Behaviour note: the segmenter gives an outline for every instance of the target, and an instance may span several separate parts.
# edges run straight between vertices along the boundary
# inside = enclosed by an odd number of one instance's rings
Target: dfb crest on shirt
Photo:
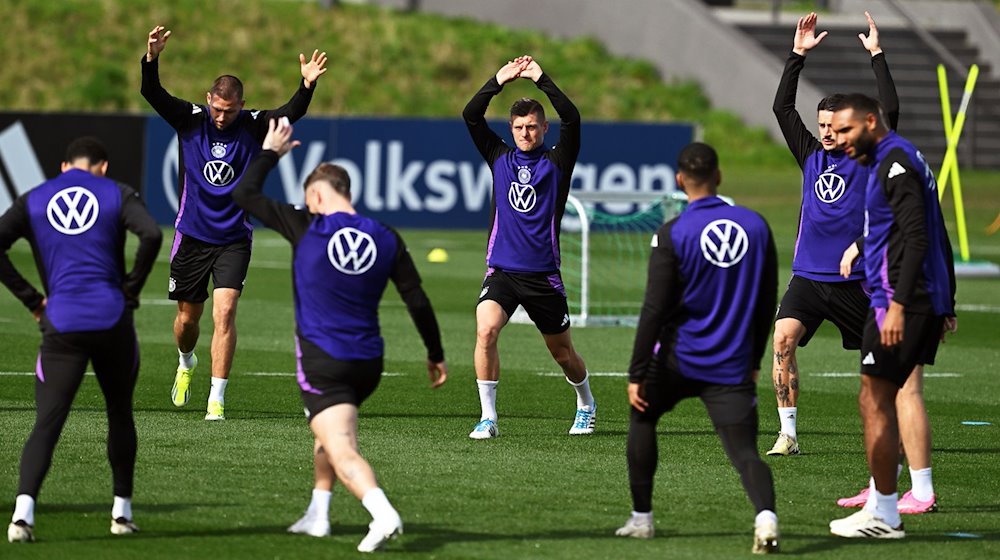
[[[64,189],[55,194],[48,203],[46,213],[50,224],[59,232],[68,235],[76,235],[84,233],[95,224],[99,213],[99,205],[97,197],[82,186],[73,186]]]
[[[710,223],[702,230],[700,238],[700,246],[704,257],[715,266],[722,268],[729,268],[740,262],[747,252],[749,243],[745,230],[737,223],[728,219],[719,219]]]
[[[221,142],[214,142],[211,147],[210,151],[213,157],[217,158],[221,158],[225,156],[227,149],[225,144]]]
[[[516,211],[522,213],[530,212],[534,207],[537,201],[536,191],[531,184],[521,184],[516,182],[512,182],[508,191],[508,200],[511,207]]]
[[[328,257],[332,265],[340,272],[351,275],[359,275],[368,271],[375,263],[377,256],[377,247],[372,237],[367,233],[352,227],[345,227],[336,231],[331,238],[327,246]]]
[[[846,182],[840,175],[833,173],[823,173],[818,178],[814,186],[816,195],[819,200],[825,203],[830,204],[840,199],[846,191]]]
[[[232,167],[227,162],[219,160],[206,162],[203,172],[205,179],[213,185],[221,187],[229,184],[235,178],[235,172]]]
[[[526,166],[520,166],[517,170],[517,180],[522,184],[530,184],[532,176],[530,168]]]

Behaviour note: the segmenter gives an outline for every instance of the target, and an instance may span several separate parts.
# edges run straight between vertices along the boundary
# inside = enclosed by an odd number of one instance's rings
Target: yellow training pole
[[[978,65],[973,65],[970,69],[963,94],[962,101],[954,122],[951,123],[950,104],[947,92],[947,84],[943,65],[938,66],[939,88],[941,93],[944,124],[947,141],[947,149],[938,180],[939,201],[942,197],[949,179],[953,179],[955,185],[953,195],[956,213],[956,223],[958,231],[960,254],[963,261],[969,261],[969,253],[967,232],[957,159],[957,145],[963,128],[967,110],[978,76],[979,70]]]

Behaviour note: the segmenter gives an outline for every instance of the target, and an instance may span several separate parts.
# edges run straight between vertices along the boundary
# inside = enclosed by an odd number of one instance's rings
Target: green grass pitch
[[[502,378],[498,400],[502,438],[475,442],[466,438],[479,413],[471,356],[474,342],[474,307],[483,271],[485,232],[403,231],[440,319],[451,375],[445,387],[431,392],[423,369],[424,349],[399,298],[390,286],[381,315],[387,347],[386,378],[361,411],[360,443],[387,493],[404,517],[406,534],[388,546],[389,557],[436,558],[730,558],[750,555],[753,512],[699,402],[687,401],[661,421],[660,462],[654,498],[658,534],[652,542],[615,538],[613,532],[631,511],[624,454],[627,414],[623,377],[635,332],[630,327],[575,329],[574,339],[593,374],[592,386],[601,406],[596,435],[569,438],[574,399],[533,327],[511,324],[501,337]],[[311,488],[310,438],[294,381],[293,332],[288,245],[271,232],[259,232],[238,319],[239,341],[227,398],[226,422],[203,422],[211,323],[206,316],[198,349],[203,361],[187,409],[175,409],[168,400],[176,358],[171,331],[174,307],[165,300],[168,242],[147,287],[137,319],[143,361],[134,405],[140,438],[134,507],[141,534],[115,538],[108,533],[111,497],[102,400],[93,376],[84,380],[39,499],[35,545],[0,544],[1,558],[349,558],[366,529],[367,512],[340,487],[335,492],[332,507],[333,536],[321,539],[284,533],[306,506]],[[819,558],[868,558],[880,554],[918,558],[985,558],[1000,555],[1000,344],[1000,280],[962,280],[959,285],[959,333],[940,349],[938,365],[928,369],[925,392],[934,432],[934,478],[942,512],[905,518],[908,537],[900,542],[851,542],[828,535],[827,522],[849,512],[835,506],[834,499],[855,493],[867,480],[856,402],[858,355],[840,349],[837,333],[827,326],[798,356],[803,374],[799,425],[803,455],[790,458],[766,458],[774,473],[784,553]],[[20,451],[33,422],[33,377],[23,373],[33,370],[39,335],[29,315],[5,289],[0,294],[0,516],[12,512]],[[766,214],[779,242],[783,278],[787,278],[798,207],[796,173],[729,172],[724,192]],[[967,177],[967,191],[984,193],[969,210],[974,257],[997,259],[998,241],[981,232],[999,205],[997,188]],[[769,447],[778,428],[770,382],[760,384],[761,451]],[[19,268],[35,278],[27,243],[18,242],[11,254]],[[445,247],[451,259],[445,264],[428,264],[424,257],[433,247]],[[962,425],[967,420],[993,422],[987,426]],[[900,487],[910,488],[905,472]]]

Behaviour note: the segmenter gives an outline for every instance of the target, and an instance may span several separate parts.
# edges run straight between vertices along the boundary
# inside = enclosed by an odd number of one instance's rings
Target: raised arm
[[[580,145],[581,116],[577,108],[568,97],[558,88],[549,75],[545,74],[537,62],[532,57],[525,55],[519,59],[526,63],[519,77],[532,80],[540,90],[544,92],[560,117],[560,134],[559,141],[553,152],[553,160],[563,169],[571,169],[575,163],[579,153]]]
[[[489,79],[467,104],[463,111],[463,117],[476,148],[491,167],[496,159],[506,151],[510,149],[502,140],[487,124],[485,115],[490,102],[502,89],[504,84],[518,77],[524,65],[518,58],[503,65],[494,76]]]
[[[162,243],[162,232],[154,219],[149,213],[136,191],[129,186],[119,183],[122,194],[121,220],[125,228],[139,238],[139,244],[136,251],[132,270],[126,274],[122,287],[126,300],[126,304],[133,309],[139,306],[139,295],[153,267]]]
[[[248,119],[247,126],[251,133],[258,142],[263,142],[265,136],[268,132],[268,124],[270,120],[285,117],[293,124],[305,115],[310,105],[318,78],[326,72],[327,53],[314,50],[311,59],[306,60],[304,53],[299,54],[300,71],[302,76],[299,87],[286,104],[275,109],[259,111],[253,119]]]
[[[26,204],[26,194],[16,199],[9,209],[0,218],[0,281],[34,314],[37,320],[40,312],[44,307],[45,297],[21,275],[9,258],[8,252],[12,245],[19,239],[30,235],[30,221]]]
[[[804,124],[796,108],[797,87],[800,74],[804,66],[805,57],[809,50],[819,44],[826,35],[826,31],[815,37],[816,14],[812,13],[798,20],[792,49],[786,62],[773,103],[773,110],[787,145],[801,168],[809,155],[823,147]]]
[[[268,121],[268,132],[263,142],[263,149],[251,161],[239,184],[234,189],[232,195],[234,202],[268,227],[273,229],[294,244],[303,236],[311,221],[311,216],[307,211],[298,209],[291,205],[277,202],[264,196],[263,191],[264,182],[268,174],[277,164],[279,159],[294,147],[299,145],[299,141],[291,140],[292,126],[286,121],[276,121],[272,119]]]
[[[871,61],[876,80],[879,96],[891,129],[897,129],[900,109],[899,99],[879,41],[879,33],[876,25],[870,13],[866,11],[865,15],[869,25],[869,32],[867,36],[861,32],[858,36],[864,47],[871,55]]]
[[[147,52],[141,60],[142,77],[141,88],[141,93],[153,109],[162,117],[176,130],[186,129],[197,121],[190,102],[171,96],[162,86],[159,79],[158,66],[159,56],[164,49],[171,33],[162,26],[156,26],[149,32],[147,42]]]

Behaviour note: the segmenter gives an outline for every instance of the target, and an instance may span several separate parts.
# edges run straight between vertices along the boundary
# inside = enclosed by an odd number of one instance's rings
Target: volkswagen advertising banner
[[[294,137],[303,143],[283,159],[269,177],[265,189],[267,195],[296,205],[303,202],[302,180],[321,162],[328,161],[344,166],[351,176],[353,201],[359,211],[397,228],[487,228],[492,184],[491,172],[474,146],[461,119],[306,118],[296,124]],[[108,145],[111,161],[109,176],[140,189],[151,212],[162,225],[173,225],[178,202],[176,133],[157,115],[97,115],[0,113],[0,212],[5,211],[15,197],[58,173],[66,146],[74,137],[95,135]],[[679,150],[693,139],[694,129],[688,124],[592,123],[583,122],[582,145],[572,184],[574,190],[624,193],[637,192],[671,192],[675,189],[674,166]],[[512,140],[507,122],[497,121],[490,125],[508,144]],[[553,121],[545,141],[549,146],[558,143],[558,122]],[[205,173],[226,174],[226,169],[206,168]]]
[[[296,124],[293,137],[303,144],[281,159],[265,185],[266,195],[293,204],[303,203],[303,179],[324,160],[343,166],[351,176],[353,202],[358,211],[398,228],[484,228],[488,226],[492,180],[490,169],[476,150],[462,121],[455,119],[427,119],[305,118]],[[691,124],[584,123],[582,130],[582,146],[572,185],[573,190],[627,192],[675,191],[674,164],[679,151],[693,139]],[[151,117],[147,127],[145,194],[147,203],[160,223],[172,223],[177,210],[177,141],[175,132],[162,119]],[[512,142],[509,127],[505,122],[491,122],[491,127],[508,143]],[[553,146],[558,140],[558,122],[553,122],[545,142]],[[225,174],[229,170],[207,167],[205,173]]]

